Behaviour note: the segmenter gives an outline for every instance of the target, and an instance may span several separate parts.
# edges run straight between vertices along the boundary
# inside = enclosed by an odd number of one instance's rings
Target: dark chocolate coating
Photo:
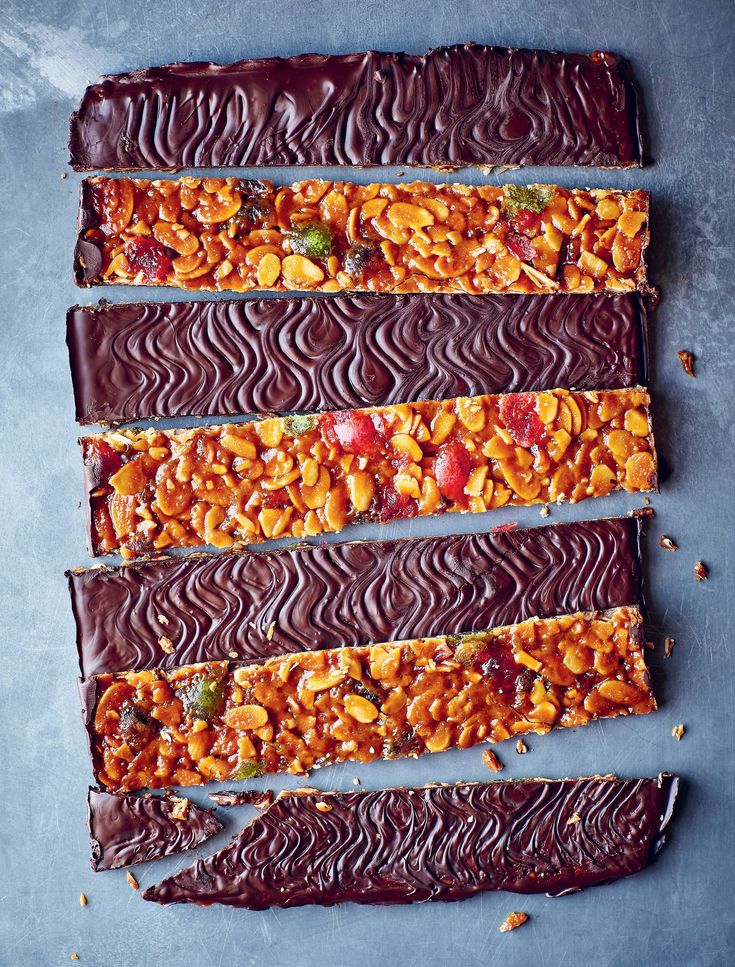
[[[531,618],[641,604],[640,519],[629,517],[578,522],[503,532],[372,542],[332,543],[266,552],[192,555],[68,573],[82,676],[190,664],[208,660],[258,661],[283,653],[466,632],[516,623]],[[163,635],[175,644],[175,653],[167,654],[158,642]]]
[[[185,819],[177,820],[171,815],[176,805],[167,799],[153,796],[115,795],[90,788],[88,795],[88,822],[90,837],[92,868],[97,871],[126,867],[188,850],[219,832],[223,826],[210,810],[205,810],[190,801]]]
[[[182,303],[130,303],[70,308],[67,315],[67,335],[78,423],[108,424],[163,417],[328,410],[496,393],[526,392],[560,387],[584,390],[623,388],[646,384],[645,333],[646,311],[638,294],[590,296],[470,296],[458,295],[379,296],[363,295],[328,298],[275,299]]]
[[[178,63],[105,78],[87,89],[70,125],[70,161],[76,170],[128,170],[234,166],[329,165],[371,166],[397,164],[442,167],[519,164],[626,167],[642,165],[637,96],[626,62],[612,53],[577,54],[468,44],[434,49],[422,56],[373,52],[334,56],[310,54],[289,58],[242,61],[229,65]]]
[[[621,780],[608,777],[556,781],[539,779],[366,792],[287,794],[279,798],[220,851],[142,892],[143,898],[165,904],[181,902],[230,905],[257,909],[348,902],[385,904],[464,899],[486,890],[559,895],[615,880],[642,871],[661,848],[678,789],[678,778],[666,773],[658,778]],[[329,811],[318,811],[318,802],[327,802]]]

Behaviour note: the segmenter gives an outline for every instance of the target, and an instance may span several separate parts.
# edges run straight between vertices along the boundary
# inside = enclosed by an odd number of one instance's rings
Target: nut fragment
[[[88,901],[87,897],[83,892],[81,893],[80,894],[79,901],[81,906],[83,907],[87,905]]]
[[[664,654],[666,658],[670,657],[674,649],[676,642],[674,638],[669,636],[670,637],[666,637],[664,645]]]
[[[516,750],[517,754],[521,755],[526,754],[529,750],[527,745],[522,739],[518,739],[516,745]]]
[[[665,535],[660,535],[658,543],[661,548],[671,552],[674,552],[678,550],[678,545],[671,539]]]
[[[510,912],[503,923],[499,928],[500,932],[509,932],[521,926],[528,921],[529,915],[524,912]]]
[[[697,561],[694,566],[694,570],[695,578],[697,582],[701,582],[707,580],[709,575],[708,569],[702,561]]]
[[[683,350],[679,350],[678,355],[683,369],[686,374],[695,379],[694,365],[695,357],[690,351]]]
[[[495,772],[501,771],[504,767],[502,762],[492,750],[488,749],[482,753],[482,760],[484,765]]]
[[[672,730],[672,736],[675,737],[679,742],[683,738],[686,732],[686,727],[682,724],[677,724]]]
[[[127,871],[126,874],[126,878],[129,885],[133,890],[138,890],[139,884],[136,878],[131,872]]]
[[[575,825],[581,821],[581,816],[576,812],[574,812],[571,817],[567,821],[567,825]]]
[[[328,812],[332,811],[333,807],[327,803],[323,801],[318,801],[314,804],[316,809],[321,812]]]

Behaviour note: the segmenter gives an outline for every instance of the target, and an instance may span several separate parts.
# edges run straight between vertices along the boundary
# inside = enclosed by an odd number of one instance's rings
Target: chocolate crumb
[[[674,638],[669,636],[670,637],[666,637],[664,645],[664,654],[667,659],[672,653],[675,646],[676,642]]]
[[[674,552],[678,550],[678,545],[666,535],[661,535],[658,542],[659,546],[663,549],[669,551]]]
[[[273,801],[273,793],[269,790],[260,791],[256,790],[246,790],[244,791],[232,791],[214,792],[208,794],[209,799],[218,805],[226,807],[242,805],[252,805],[259,809],[264,809],[271,805]]]
[[[529,750],[527,745],[522,739],[518,739],[516,746],[516,750],[517,754],[521,755],[526,754]]]
[[[686,374],[692,378],[696,378],[694,371],[694,363],[695,357],[690,351],[684,350],[679,350],[678,355],[683,369]]]
[[[694,571],[695,577],[698,582],[704,581],[708,579],[709,573],[707,568],[702,561],[696,561],[694,567]]]

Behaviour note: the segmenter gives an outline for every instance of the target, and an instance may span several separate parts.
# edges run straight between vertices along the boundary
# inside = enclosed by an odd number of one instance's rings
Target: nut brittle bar
[[[162,668],[220,660],[258,661],[286,653],[465,632],[560,614],[642,604],[640,518],[632,516],[495,532],[384,541],[333,542],[265,552],[187,555],[68,572],[81,675]]]
[[[192,290],[242,291],[259,290],[410,292],[522,293],[646,291],[649,195],[644,191],[584,190],[541,185],[497,187],[417,183],[357,185],[352,183],[306,180],[290,186],[233,178],[188,178],[158,181],[97,177],[83,181],[78,238],[74,263],[78,285],[107,284],[170,286]]]
[[[183,303],[125,303],[71,308],[67,314],[67,333],[78,423],[110,424],[165,417],[328,410],[491,393],[526,392],[558,385],[577,390],[614,389],[646,384],[646,309],[637,293],[606,296],[499,296],[439,295],[401,296],[352,295],[329,298],[273,299]]]
[[[318,766],[347,761],[363,762],[469,747],[482,742],[496,742],[529,732],[544,733],[555,727],[577,727],[598,718],[651,712],[656,707],[644,659],[645,646],[641,612],[634,606],[542,619],[456,637],[443,637],[299,653],[271,659],[260,665],[213,661],[175,668],[99,675],[81,682],[82,704],[96,779],[113,791],[188,785],[280,772],[302,774]]]
[[[145,890],[142,898],[163,903],[223,904],[254,909],[348,902],[380,904],[459,900],[490,890],[559,896],[638,873],[651,863],[664,844],[678,791],[678,777],[665,773],[656,778],[620,779],[613,776],[558,780],[534,779],[487,783],[463,783],[371,791],[325,792],[310,789],[282,792],[268,809],[243,828],[226,847]]]
[[[92,867],[96,871],[120,868],[146,862],[191,849],[222,830],[222,824],[212,813],[183,798],[178,801],[146,795],[142,796],[113,794],[90,788],[88,794],[88,825],[90,838]]]
[[[542,164],[556,165],[641,166],[641,148],[636,94],[626,62],[610,51],[578,54],[466,44],[434,49],[421,56],[372,52],[333,56],[310,54],[282,59],[244,60],[232,64],[180,63],[104,77],[86,90],[79,108],[71,117],[70,162],[76,170],[174,169],[184,167],[405,164],[431,166]]]
[[[350,522],[385,521],[448,511],[479,512],[503,506],[579,500],[621,488],[635,493],[656,488],[656,458],[650,421],[648,392],[638,389],[575,393],[558,389],[542,393],[471,397],[218,426],[173,430],[121,430],[82,439],[88,500],[91,552],[96,556],[120,551],[127,556],[167,548],[209,544],[219,548],[288,536],[303,537],[339,531]]]

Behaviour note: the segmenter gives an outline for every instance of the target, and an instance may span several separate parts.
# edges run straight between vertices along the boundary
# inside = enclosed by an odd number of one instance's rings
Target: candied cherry
[[[149,281],[163,281],[172,269],[172,263],[165,253],[163,245],[155,239],[150,237],[134,238],[126,244],[125,255],[132,270],[136,273],[142,271]]]
[[[374,422],[370,415],[361,411],[339,411],[331,414],[326,414],[322,419],[323,434],[328,444],[341,447],[346,452],[355,454],[368,455],[375,451],[379,442],[378,431]]]
[[[541,224],[541,215],[527,208],[522,208],[512,217],[513,224],[517,231],[528,234],[536,234]]]
[[[437,484],[442,495],[453,501],[461,501],[464,497],[464,489],[470,476],[470,458],[467,450],[460,442],[452,442],[441,447],[437,456],[435,464],[435,476]]]
[[[499,404],[499,414],[515,443],[522,447],[527,448],[540,443],[547,437],[547,429],[536,412],[536,399],[533,393],[508,394],[502,397]]]
[[[539,255],[530,240],[523,235],[513,234],[508,234],[505,239],[505,243],[508,249],[520,260],[530,262]]]

